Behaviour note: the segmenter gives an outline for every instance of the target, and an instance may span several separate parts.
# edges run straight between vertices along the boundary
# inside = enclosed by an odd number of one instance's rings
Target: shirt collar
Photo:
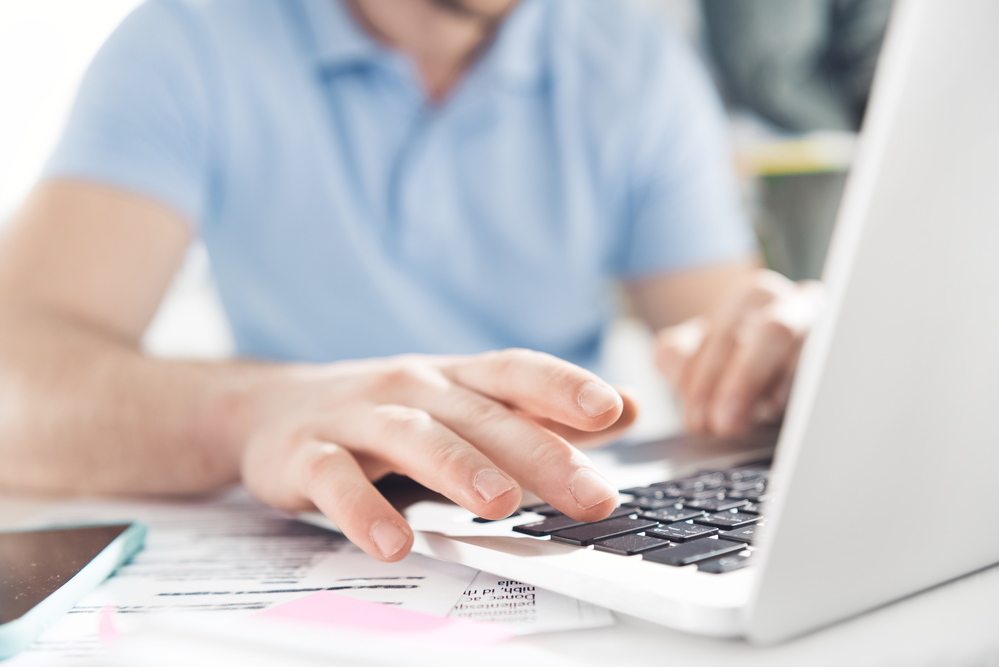
[[[359,26],[349,10],[341,0],[301,0],[313,40],[315,63],[325,69],[337,69],[377,61],[388,55],[388,49],[377,42]]]
[[[542,80],[548,72],[545,26],[546,1],[542,0],[523,0],[504,21],[488,50],[483,55],[480,65],[491,70],[501,82],[517,87],[528,87]],[[398,59],[399,55],[375,40],[360,26],[342,0],[301,0],[313,39],[315,63],[327,71],[381,61]]]
[[[548,3],[543,0],[523,0],[504,21],[493,43],[483,57],[486,61],[485,66],[491,68],[499,80],[514,87],[529,87],[543,80],[548,73],[548,41],[546,32],[546,13],[549,9]]]

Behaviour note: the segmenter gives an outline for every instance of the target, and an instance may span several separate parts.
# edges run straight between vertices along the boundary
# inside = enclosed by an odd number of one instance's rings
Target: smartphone
[[[32,643],[40,634],[143,547],[147,527],[140,523],[51,527],[14,532],[0,532],[0,660],[16,654]]]

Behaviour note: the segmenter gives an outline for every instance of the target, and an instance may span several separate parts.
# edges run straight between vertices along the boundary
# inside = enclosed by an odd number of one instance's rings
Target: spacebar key
[[[734,552],[740,551],[746,548],[746,544],[720,539],[714,539],[708,538],[684,543],[668,548],[652,550],[642,554],[643,559],[674,566],[682,566],[692,564],[707,559]]]

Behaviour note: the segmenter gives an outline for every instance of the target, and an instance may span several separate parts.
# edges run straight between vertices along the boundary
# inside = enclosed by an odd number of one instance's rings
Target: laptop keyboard
[[[639,556],[648,561],[675,567],[695,565],[703,572],[720,574],[742,568],[751,562],[755,533],[764,523],[764,507],[770,467],[770,461],[759,461],[723,470],[701,471],[688,477],[664,481],[647,486],[622,489],[621,493],[631,498],[600,522],[586,523],[574,520],[547,504],[522,508],[516,515],[529,519],[511,529],[516,532],[533,537],[625,556]]]

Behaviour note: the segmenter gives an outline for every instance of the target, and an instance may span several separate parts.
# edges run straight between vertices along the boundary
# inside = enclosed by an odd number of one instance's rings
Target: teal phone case
[[[132,522],[130,526],[112,541],[73,577],[22,616],[0,626],[0,661],[18,653],[28,646],[45,630],[64,615],[86,595],[94,589],[143,547],[147,529],[143,523]],[[82,526],[39,526],[38,530],[86,527]],[[100,524],[85,524],[89,526]]]

